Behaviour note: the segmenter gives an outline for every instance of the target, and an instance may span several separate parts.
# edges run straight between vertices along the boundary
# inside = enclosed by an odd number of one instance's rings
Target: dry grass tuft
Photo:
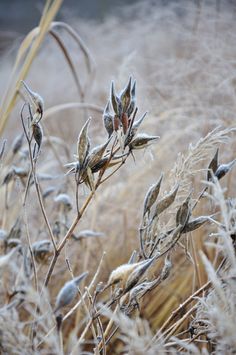
[[[233,4],[177,2],[167,6],[140,3],[125,9],[125,13],[109,18],[102,24],[86,23],[68,19],[72,26],[62,22],[52,22],[62,1],[47,1],[39,26],[29,33],[17,50],[15,64],[8,53],[2,60],[1,75],[11,79],[1,90],[2,99],[0,117],[0,207],[0,267],[2,276],[0,282],[0,349],[2,354],[135,354],[178,353],[209,354],[232,353],[236,347],[234,334],[235,304],[236,231],[235,174],[235,50],[234,42],[235,10]]]

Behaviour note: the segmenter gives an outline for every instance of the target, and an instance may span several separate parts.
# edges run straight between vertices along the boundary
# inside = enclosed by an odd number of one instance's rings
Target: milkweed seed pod
[[[127,113],[127,111],[130,105],[131,97],[131,88],[132,78],[130,77],[127,85],[121,93],[120,96],[120,100],[122,105],[122,109],[123,113]]]
[[[161,184],[163,178],[163,174],[162,173],[159,179],[156,184],[152,185],[149,189],[145,197],[144,202],[143,215],[144,217],[146,213],[149,213],[151,208],[156,201],[157,198],[160,190]]]
[[[222,177],[223,177],[232,169],[236,162],[236,159],[235,159],[227,164],[221,164],[217,169],[215,173],[215,175],[219,181]]]
[[[103,119],[104,125],[109,137],[112,135],[114,129],[113,126],[113,117],[111,113],[110,112],[110,105],[109,100],[104,110],[103,117]]]
[[[32,246],[32,248],[34,256],[35,259],[38,263],[43,264],[47,263],[48,259],[53,255],[53,249],[52,244],[50,240],[42,240],[35,242]]]
[[[212,176],[212,172],[214,175],[218,167],[218,155],[219,149],[217,148],[216,152],[208,167],[207,178],[208,181],[210,181]]]
[[[90,117],[86,122],[82,128],[78,137],[77,146],[77,157],[80,165],[80,169],[84,168],[84,164],[88,155],[90,147],[90,140],[88,136],[88,129],[91,119]]]
[[[90,152],[87,159],[87,164],[91,169],[99,163],[103,156],[106,150],[108,145],[111,140],[111,138],[109,138],[106,142],[100,145],[93,148]]]
[[[40,150],[42,142],[43,135],[43,131],[41,125],[38,123],[32,123],[32,130],[33,136],[35,141],[38,146],[38,151]]]
[[[103,237],[104,235],[104,233],[98,232],[96,232],[92,230],[84,230],[80,231],[77,235],[73,235],[73,238],[77,240],[89,238],[94,237],[92,238]]]
[[[32,104],[35,111],[34,120],[32,120],[36,123],[42,118],[44,107],[44,102],[41,96],[37,93],[31,90],[27,84],[23,81],[21,81],[25,88],[27,92],[30,99],[31,104]]]
[[[137,263],[129,264],[124,264],[120,266],[111,272],[108,282],[108,285],[111,286],[116,284],[119,283],[120,287],[125,290],[130,288],[138,282],[140,278],[147,269],[151,264],[153,260],[154,259],[149,259]]]
[[[136,102],[136,81],[134,81],[131,91],[131,97],[130,104],[127,111],[128,117],[130,117],[133,112],[135,108]]]
[[[84,272],[79,276],[70,281],[66,282],[62,288],[59,292],[56,299],[55,309],[54,311],[55,313],[60,309],[70,304],[74,299],[78,293],[78,287],[80,283],[88,274],[88,272]]]
[[[12,144],[12,151],[14,155],[21,149],[22,145],[23,145],[24,133],[23,133],[19,135],[15,138],[15,139]]]
[[[156,206],[155,207],[154,217],[156,217],[160,215],[165,210],[173,203],[177,194],[177,193],[179,186],[178,184],[177,184],[170,193],[165,196],[159,201],[158,201]]]
[[[129,148],[130,150],[141,149],[148,147],[151,144],[155,143],[160,137],[158,136],[151,136],[145,133],[139,133],[141,134],[137,134],[137,136],[133,139],[129,145]]]
[[[72,204],[70,196],[67,194],[62,193],[62,194],[57,195],[54,199],[54,200],[58,206],[62,206],[65,209],[69,211],[72,209]]]
[[[183,203],[179,208],[176,215],[176,226],[181,225],[184,227],[187,223],[189,219],[191,213],[191,209],[190,204],[191,192],[189,195]]]

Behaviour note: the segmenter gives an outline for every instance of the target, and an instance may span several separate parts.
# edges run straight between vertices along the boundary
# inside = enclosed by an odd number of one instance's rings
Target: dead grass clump
[[[228,353],[235,349],[233,322],[235,315],[235,173],[235,98],[234,81],[235,51],[233,31],[236,23],[230,5],[220,11],[207,4],[196,6],[187,2],[185,9],[177,3],[171,6],[137,5],[128,10],[122,20],[117,16],[100,25],[80,23],[77,31],[65,22],[52,22],[61,1],[47,1],[40,24],[27,35],[18,50],[14,67],[2,101],[0,117],[0,196],[1,215],[0,220],[0,268],[2,273],[0,292],[0,348],[3,353],[97,354]],[[54,42],[44,41],[47,34]],[[12,139],[12,145],[8,144],[4,137]],[[135,19],[129,19],[135,10]]]

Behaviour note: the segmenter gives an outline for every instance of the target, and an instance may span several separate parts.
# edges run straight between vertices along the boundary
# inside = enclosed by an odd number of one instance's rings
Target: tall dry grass
[[[60,1],[48,2],[39,27],[32,30],[19,49],[15,49],[17,69],[13,69],[13,55],[6,53],[1,66],[1,97],[1,147],[4,139],[8,139],[1,158],[1,242],[2,250],[0,265],[2,269],[0,318],[3,330],[0,335],[1,351],[6,354],[17,353],[75,354],[80,353],[128,354],[185,353],[231,353],[234,349],[233,322],[235,303],[235,178],[234,167],[219,181],[211,176],[211,182],[207,182],[207,169],[218,147],[219,149],[218,165],[235,160],[235,7],[228,2],[204,3],[183,2],[168,5],[137,4],[101,24],[66,18],[71,27],[63,23],[51,22],[60,5]],[[110,95],[110,84],[113,79],[118,92],[125,86],[130,76],[137,81],[137,118],[149,111],[138,131],[161,136],[157,143],[143,150],[134,151],[134,160],[130,155],[119,170],[100,186],[95,179],[95,192],[82,183],[77,191],[74,175],[66,175],[65,164],[74,161],[78,135],[90,115],[89,136],[93,146],[104,143],[107,137],[103,124],[102,114]],[[27,110],[22,114],[27,130],[19,149],[13,139],[18,135],[18,144],[23,131],[20,113],[24,102],[30,99],[20,83],[22,79],[44,99],[44,108],[42,121],[43,136],[40,153],[36,160],[28,155],[32,145],[27,128]],[[151,207],[151,213],[143,211],[144,199],[150,186],[158,181],[163,172],[158,202],[178,185],[177,194],[172,204],[159,216],[153,219],[156,201]],[[144,258],[155,256],[149,270],[127,291],[123,270],[140,270]],[[186,234],[183,230],[189,222],[199,216],[208,217],[202,227]],[[63,286],[85,271],[90,273],[80,284],[79,290],[70,283]],[[102,292],[103,287],[118,276],[120,284]],[[181,205],[192,215],[179,219]],[[117,270],[120,265],[127,264],[134,250],[137,250],[129,265]],[[206,187],[205,198],[198,198]],[[105,176],[116,168],[105,170]],[[190,201],[183,205],[190,193]],[[179,228],[175,234],[167,232]]]

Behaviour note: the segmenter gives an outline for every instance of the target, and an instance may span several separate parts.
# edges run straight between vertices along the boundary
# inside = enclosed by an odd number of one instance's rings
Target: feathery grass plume
[[[66,282],[64,286],[62,287],[57,296],[55,306],[54,313],[56,313],[62,308],[70,304],[74,299],[78,293],[78,289],[79,285],[83,279],[87,277],[88,273],[87,271],[83,273],[80,276],[76,277],[70,281]]]

